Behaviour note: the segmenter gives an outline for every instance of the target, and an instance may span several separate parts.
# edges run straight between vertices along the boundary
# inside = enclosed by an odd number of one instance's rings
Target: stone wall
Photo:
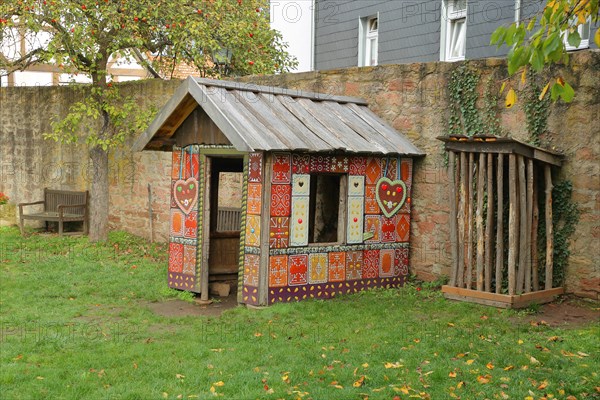
[[[243,78],[242,82],[361,97],[367,100],[374,111],[426,152],[428,156],[416,161],[414,171],[413,216],[411,243],[411,267],[413,272],[427,280],[449,272],[450,257],[448,227],[448,184],[445,171],[443,147],[436,137],[445,133],[448,104],[446,89],[449,76],[458,63],[423,63],[419,64],[394,65]],[[546,146],[565,153],[565,162],[559,173],[561,178],[571,179],[574,186],[574,199],[579,205],[581,217],[571,244],[571,257],[566,283],[569,292],[596,298],[600,295],[600,264],[597,257],[600,247],[600,108],[600,51],[587,51],[572,54],[570,67],[552,72],[563,75],[578,91],[575,100],[569,105],[559,103],[552,105],[548,133],[543,139]],[[13,202],[36,200],[44,186],[64,188],[88,188],[86,149],[81,146],[59,146],[43,140],[42,133],[49,129],[49,118],[53,115],[64,115],[68,107],[79,95],[68,88],[1,88],[0,93],[0,157],[0,191],[6,191]],[[154,152],[131,154],[124,150],[112,154],[111,163],[111,227],[130,231],[148,237],[147,183],[153,186],[154,234],[163,240],[168,234],[169,171],[170,159],[169,154]],[[140,100],[159,105],[164,104],[177,86],[177,81],[164,82],[146,81],[131,84],[131,90],[141,93]],[[511,109],[499,108],[502,127],[513,137],[524,141],[527,137],[525,119],[520,103]],[[478,89],[482,94],[488,77],[498,78],[506,75],[505,62],[499,58],[467,62],[482,75]]]

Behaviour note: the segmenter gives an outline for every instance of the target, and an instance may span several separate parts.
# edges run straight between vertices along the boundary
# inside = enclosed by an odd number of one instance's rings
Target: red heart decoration
[[[177,180],[173,187],[173,195],[175,202],[178,206],[185,214],[189,214],[193,209],[197,202],[199,190],[198,189],[198,183],[195,178],[191,177],[186,180]]]

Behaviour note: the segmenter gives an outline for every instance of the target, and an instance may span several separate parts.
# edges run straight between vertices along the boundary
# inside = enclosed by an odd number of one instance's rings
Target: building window
[[[339,233],[339,225],[340,217],[343,217],[345,209],[340,206],[344,203],[339,200],[344,194],[341,193],[341,187],[342,175],[330,174],[313,174],[310,180],[309,226],[308,239],[308,243],[330,243],[343,242],[343,239]]]
[[[465,59],[466,47],[466,34],[467,12],[467,0],[444,0],[442,7],[442,16],[441,56],[441,60],[446,61],[457,61]]]
[[[359,26],[359,66],[373,66],[378,64],[378,16],[370,16],[372,17],[361,18]]]
[[[584,24],[580,24],[577,28],[577,33],[579,34],[580,40],[579,46],[574,46],[570,44],[568,40],[569,36],[569,32],[565,32],[564,37],[563,35],[566,50],[571,51],[589,48],[590,30],[590,20],[588,19]]]

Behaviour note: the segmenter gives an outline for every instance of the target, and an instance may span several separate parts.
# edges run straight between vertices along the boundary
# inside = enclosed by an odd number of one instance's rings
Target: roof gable
[[[361,153],[399,154],[416,156],[425,155],[402,135],[369,110],[365,101],[357,98],[316,93],[239,83],[188,77],[161,110],[145,132],[134,143],[133,150],[169,150],[175,139],[181,145],[182,138],[175,138],[178,129],[198,106],[237,150],[242,152],[259,151],[279,151],[290,150],[320,152],[331,151],[343,151]],[[205,139],[211,135],[198,135],[194,140]],[[188,144],[215,144],[210,142],[201,143],[193,142]]]

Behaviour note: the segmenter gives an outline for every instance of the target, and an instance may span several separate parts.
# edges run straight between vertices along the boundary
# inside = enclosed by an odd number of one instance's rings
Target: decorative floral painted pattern
[[[381,224],[381,217],[377,215],[366,215],[365,218],[365,234],[373,235],[368,239],[364,241],[367,243],[379,243],[381,240],[380,236]]]
[[[289,277],[288,281],[290,286],[304,285],[308,283],[308,255],[293,255],[289,257]]]
[[[273,153],[272,182],[274,184],[290,184],[291,180],[291,155],[288,153]]]
[[[311,155],[310,160],[310,173],[323,173],[330,172],[331,165],[331,161],[330,156],[322,155]]]
[[[381,219],[381,241],[385,243],[386,242],[396,242],[396,217],[389,218],[383,217]]]
[[[309,283],[313,284],[316,283],[323,283],[327,282],[328,276],[328,260],[327,253],[315,253],[309,255]]]
[[[390,277],[394,276],[395,258],[395,249],[384,249],[380,250],[379,271],[379,277]]]
[[[171,272],[183,272],[183,250],[184,248],[182,244],[170,242],[169,247],[169,263],[168,270]]]
[[[262,202],[262,184],[258,183],[248,183],[247,206],[247,214],[259,215],[261,214]]]
[[[290,246],[306,246],[308,243],[308,231],[309,223],[308,219],[309,215],[309,196],[298,196],[292,198],[292,214],[290,224]]]
[[[283,185],[275,184],[271,186],[271,201],[270,210],[271,216],[280,216],[289,217],[291,210],[291,185]]]
[[[262,153],[249,153],[249,165],[248,178],[248,182],[258,183],[262,183],[262,167],[263,157]]]
[[[184,245],[183,260],[183,273],[190,274],[194,274],[196,267],[196,246]]]
[[[351,251],[347,253],[346,262],[346,279],[351,280],[362,279],[363,257],[363,251]]]
[[[246,221],[246,227],[245,238],[247,246],[256,247],[260,247],[260,229],[261,231],[260,223],[261,219],[260,216],[252,215],[248,215]]]
[[[269,271],[269,287],[283,287],[287,286],[288,280],[288,256],[284,255],[280,256],[271,256],[269,262],[270,260]]]
[[[346,277],[345,275],[346,253],[344,252],[332,252],[328,254],[328,259],[329,282],[340,282],[344,281]]]
[[[363,259],[362,278],[364,279],[377,278],[379,270],[379,266],[380,250],[364,250]]]
[[[310,171],[310,155],[306,154],[292,154],[292,172],[295,174],[308,174]]]
[[[198,211],[194,211],[185,216],[184,236],[185,238],[196,239],[197,235]]]
[[[352,175],[365,175],[366,169],[366,158],[361,156],[354,156],[350,158],[349,170],[349,174]]]
[[[394,268],[394,276],[408,276],[408,265],[409,251],[408,247],[403,247],[395,249]]]
[[[244,261],[244,285],[254,286],[258,286],[259,272],[260,258],[261,257],[257,255],[247,254],[246,253]]]
[[[349,160],[347,156],[332,156],[330,162],[330,172],[335,173],[347,173],[349,169]]]
[[[270,225],[269,248],[287,248],[289,245],[289,217],[270,217]]]
[[[377,183],[381,176],[382,171],[381,162],[381,158],[368,157],[366,167],[366,184],[373,185]]]
[[[402,242],[409,242],[410,226],[410,214],[398,214],[397,218],[396,233],[397,241]]]
[[[365,214],[369,214],[374,215],[381,214],[381,210],[377,201],[376,196],[376,185],[365,185]]]

